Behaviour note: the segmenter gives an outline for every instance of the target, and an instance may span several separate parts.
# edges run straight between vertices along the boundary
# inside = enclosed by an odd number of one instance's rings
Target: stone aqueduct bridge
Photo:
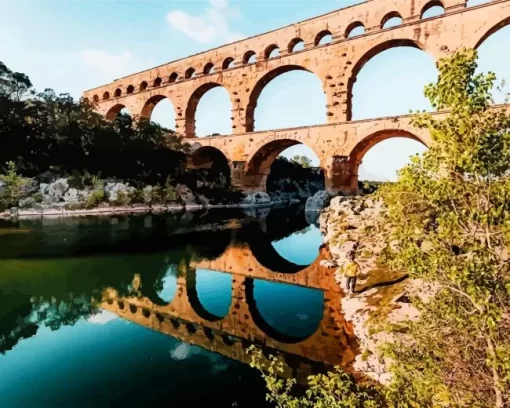
[[[510,0],[493,0],[482,5],[466,8],[467,0],[368,0],[366,2],[188,57],[116,80],[112,83],[85,92],[83,96],[96,105],[96,110],[113,120],[124,106],[137,118],[148,119],[157,103],[166,98],[170,99],[176,111],[176,131],[187,138],[195,138],[195,113],[201,97],[210,89],[221,86],[228,91],[232,107],[232,135],[195,139],[196,149],[192,165],[202,167],[208,166],[220,156],[229,163],[234,184],[247,190],[264,191],[266,177],[273,159],[282,151],[293,144],[304,143],[315,151],[325,172],[327,187],[332,190],[354,191],[357,183],[357,171],[364,153],[377,142],[392,136],[407,136],[427,144],[430,136],[416,131],[406,116],[376,119],[368,121],[352,121],[352,89],[358,73],[368,60],[384,50],[399,46],[411,46],[428,52],[436,61],[462,47],[477,48],[488,36],[510,22]],[[255,132],[254,114],[259,96],[266,84],[279,75],[292,70],[303,70],[314,73],[322,82],[326,100],[327,125],[322,126],[264,132]],[[431,7],[440,5],[444,8],[444,15],[423,19],[423,14]],[[385,22],[392,17],[402,17],[402,24],[389,28],[383,28]],[[352,29],[364,28],[364,34],[351,37]],[[304,50],[294,51],[294,45],[302,40],[304,44]],[[320,41],[327,35],[332,35],[332,42],[324,44]],[[277,47],[281,52],[274,58],[274,51]],[[257,61],[251,62],[254,55]]]
[[[358,346],[353,334],[351,325],[343,319],[340,303],[342,293],[333,278],[333,271],[320,266],[320,259],[324,258],[320,255],[313,264],[294,274],[284,274],[274,273],[258,264],[245,248],[230,248],[216,260],[197,263],[188,267],[182,265],[183,275],[177,279],[177,289],[174,299],[168,304],[139,296],[120,297],[114,289],[107,289],[104,294],[102,307],[128,320],[176,338],[189,344],[193,344],[248,364],[250,359],[245,350],[249,344],[255,343],[267,349],[285,362],[286,375],[297,377],[303,381],[314,371],[314,366],[327,365],[341,365],[349,369],[353,361]],[[254,279],[293,284],[322,290],[324,294],[323,316],[315,332],[306,338],[292,338],[278,333],[266,323],[258,311],[253,293]],[[228,314],[224,317],[216,317],[205,310],[200,304],[197,294],[195,268],[213,268],[232,274],[231,304]],[[133,287],[140,287],[139,277],[135,276]],[[235,265],[232,269],[224,265]]]

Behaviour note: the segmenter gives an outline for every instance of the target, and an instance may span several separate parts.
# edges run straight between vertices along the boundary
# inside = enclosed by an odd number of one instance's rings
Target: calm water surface
[[[318,264],[322,237],[318,228],[298,207],[254,213],[213,212],[163,216],[134,216],[21,221],[16,224],[5,224],[0,230],[0,407],[47,407],[180,406],[265,407],[265,389],[259,373],[249,367],[245,349],[253,343],[285,359],[287,375],[303,378],[341,360],[347,341],[342,334],[343,321],[335,315],[337,299],[331,294]],[[203,232],[203,226],[212,223],[217,227],[216,231]]]

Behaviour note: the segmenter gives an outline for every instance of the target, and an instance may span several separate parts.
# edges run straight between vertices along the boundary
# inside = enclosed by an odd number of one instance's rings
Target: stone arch
[[[422,50],[423,51],[427,51],[424,45],[414,40],[408,39],[394,39],[378,44],[363,54],[355,63],[351,71],[350,77],[347,82],[347,107],[346,112],[347,120],[352,120],[352,91],[357,78],[357,76],[365,64],[371,59],[377,55],[389,49],[397,47],[410,47]]]
[[[114,97],[116,97],[116,98],[121,96],[122,92],[120,88],[117,88],[114,92]]]
[[[277,57],[279,54],[280,49],[279,48],[276,44],[271,44],[265,49],[264,54],[264,59],[268,59]],[[275,52],[279,53],[276,55],[270,56]]]
[[[481,36],[474,45],[473,48],[478,49],[482,44],[487,39],[501,29],[510,24],[510,17],[507,17],[496,24],[494,25]]]
[[[148,86],[148,85],[147,81],[142,81],[142,83],[140,85],[140,91],[144,91],[147,90]]]
[[[248,277],[245,281],[245,297],[252,319],[256,326],[265,334],[271,338],[281,343],[294,344],[299,343],[315,335],[320,329],[320,324],[324,317],[324,292],[316,289],[305,288],[300,286],[255,280]],[[280,288],[285,288],[302,294],[306,293],[314,295],[316,307],[313,311],[313,315],[312,324],[304,330],[302,328],[302,322],[294,326],[281,328],[274,325],[264,313],[264,304],[268,301],[276,301],[285,306],[287,302],[281,302],[280,298],[273,296],[268,296],[264,298],[256,298],[256,283],[266,285],[279,285]],[[300,299],[300,296],[291,296],[288,298]],[[302,313],[297,313],[293,317],[297,317],[300,321],[299,315]],[[281,319],[285,322],[289,319]]]
[[[380,26],[381,29],[388,28],[390,27],[385,27],[386,23],[393,19],[400,19],[400,23],[398,25],[402,24],[402,17],[400,13],[396,11],[392,11],[385,15],[381,21]]]
[[[99,102],[99,96],[96,94],[94,94],[93,98],[94,102],[97,102],[95,103]]]
[[[109,100],[110,98],[110,93],[107,91],[103,93],[103,100]]]
[[[191,79],[195,74],[195,69],[191,67],[185,71],[185,79]]]
[[[323,30],[318,33],[315,38],[314,41],[315,46],[321,45],[320,42],[326,37],[331,36],[332,38],[332,34],[331,31],[327,30]]]
[[[288,148],[300,144],[304,144],[302,141],[289,135],[285,138],[276,139],[269,137],[257,144],[251,155],[247,158],[246,162],[244,182],[245,186],[248,190],[261,191],[265,191],[267,178],[270,172],[272,164],[281,153]],[[321,157],[320,153],[316,150],[315,146],[308,146],[315,154],[319,158]]]
[[[222,65],[222,69],[225,70],[231,68],[232,68],[235,66],[234,62],[234,58],[230,57],[228,57],[223,61]]]
[[[115,105],[109,109],[105,116],[107,120],[112,121],[115,119],[122,109],[126,108],[126,106],[122,104],[117,104]]]
[[[420,18],[423,19],[424,14],[429,10],[434,7],[440,7],[443,9],[443,13],[444,15],[445,9],[443,2],[440,0],[431,0],[431,1],[425,4],[421,10],[420,14]],[[426,17],[424,18],[428,18],[430,17]]]
[[[364,34],[365,30],[365,27],[363,23],[359,21],[357,21],[348,25],[345,31],[345,38],[349,38],[357,36],[363,34],[361,33],[357,34],[353,32],[355,31],[353,30],[362,29]]]
[[[175,109],[175,105],[169,97],[159,94],[150,97],[145,103],[140,113],[140,120],[150,120],[153,112],[157,104],[163,100],[167,99],[170,101],[175,112],[176,118],[177,116],[177,112]]]
[[[245,53],[243,57],[243,64],[255,63],[253,62],[255,61],[250,62],[251,58],[257,55],[256,54],[254,51],[250,50]]]
[[[226,312],[222,317],[209,310],[203,303],[200,299],[199,290],[198,291],[197,273],[196,269],[191,269],[187,271],[186,278],[186,290],[189,302],[194,311],[199,317],[210,322],[214,322],[222,320],[228,313],[231,302],[232,296],[232,275],[227,275],[230,277],[229,292],[229,304],[227,308]]]
[[[186,106],[185,117],[186,128],[185,133],[186,137],[196,137],[196,126],[195,128],[196,119],[195,117],[197,108],[201,98],[210,90],[219,87],[224,87],[220,84],[215,82],[208,82],[198,87],[191,95],[188,101]],[[227,90],[230,99],[230,93],[227,88]],[[232,106],[232,99],[231,104]]]
[[[258,100],[263,90],[267,84],[277,77],[285,73],[293,71],[304,71],[316,74],[308,69],[299,65],[283,65],[273,70],[268,72],[259,79],[252,90],[250,95],[248,104],[246,110],[246,132],[254,132],[255,116],[255,109],[256,109]]]
[[[174,72],[169,76],[168,82],[171,83],[172,83],[176,82],[179,76],[178,73]]]
[[[206,75],[214,72],[214,65],[211,61],[204,66],[203,73],[206,74]]]
[[[290,53],[295,52],[295,47],[300,44],[304,44],[304,42],[301,38],[297,37],[295,38],[289,42],[288,47],[288,52]]]
[[[162,78],[158,77],[154,80],[153,85],[153,87],[160,87],[162,83]]]
[[[126,93],[128,94],[132,94],[134,92],[135,88],[133,85],[129,85],[127,88]]]
[[[225,154],[220,150],[211,146],[200,146],[188,156],[187,167],[189,169],[213,169],[218,174],[223,173],[225,177],[225,181],[230,185],[230,178],[231,178],[229,161]]]

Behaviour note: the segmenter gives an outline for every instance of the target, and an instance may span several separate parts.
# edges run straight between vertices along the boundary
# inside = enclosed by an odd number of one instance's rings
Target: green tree
[[[509,260],[510,228],[510,117],[506,110],[491,108],[491,92],[495,79],[494,73],[476,74],[477,54],[475,50],[462,50],[439,62],[438,83],[427,85],[425,93],[435,109],[450,111],[443,118],[426,113],[416,114],[412,123],[418,128],[429,131],[433,142],[425,155],[412,158],[411,164],[401,170],[397,182],[383,185],[378,193],[386,205],[388,220],[394,228],[391,239],[398,243],[397,248],[387,251],[387,261],[391,267],[407,269],[412,277],[435,283],[438,293],[426,305],[415,301],[421,312],[420,320],[392,326],[399,334],[395,343],[386,345],[383,351],[392,358],[393,383],[386,391],[390,405],[404,407],[505,407],[510,405],[510,283]]]
[[[311,166],[311,160],[309,157],[302,155],[296,155],[291,158],[291,161],[296,163],[300,165],[301,167],[306,168],[310,168]]]
[[[17,206],[19,201],[23,194],[23,188],[29,184],[30,180],[21,176],[17,172],[17,166],[13,161],[8,162],[4,173],[0,175],[0,180],[3,184],[3,190],[0,195],[2,200],[2,206],[6,208],[8,207]]]

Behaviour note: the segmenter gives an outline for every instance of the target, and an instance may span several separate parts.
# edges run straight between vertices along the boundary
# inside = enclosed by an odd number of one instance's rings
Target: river
[[[252,343],[285,360],[285,376],[293,376],[304,384],[308,375],[352,360],[355,343],[340,311],[340,294],[330,271],[320,265],[322,238],[316,219],[296,207],[244,212],[239,210],[200,212],[174,215],[151,215],[32,220],[4,223],[0,229],[0,407],[216,406],[221,407],[266,407],[264,384],[258,372],[250,367],[246,349]]]

